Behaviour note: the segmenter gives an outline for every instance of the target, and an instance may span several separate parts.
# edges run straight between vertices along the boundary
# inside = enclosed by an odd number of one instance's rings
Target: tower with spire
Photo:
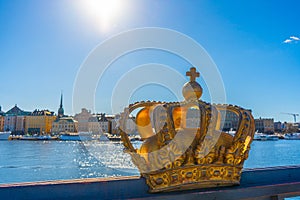
[[[60,106],[58,110],[58,118],[60,118],[64,116],[63,101],[63,95],[61,92]]]

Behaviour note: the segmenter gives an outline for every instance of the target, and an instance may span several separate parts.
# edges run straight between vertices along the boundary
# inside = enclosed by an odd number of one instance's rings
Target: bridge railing
[[[300,196],[300,166],[289,166],[287,167],[278,167],[255,169],[247,169],[243,171],[240,186],[214,188],[193,190],[181,192],[175,192],[151,194],[147,192],[148,188],[144,179],[136,176],[130,177],[106,178],[97,178],[73,180],[24,183],[16,184],[0,184],[0,195],[1,199],[194,199],[209,200],[213,199],[228,200],[249,199],[262,200],[268,199],[275,200],[279,200],[290,197]]]

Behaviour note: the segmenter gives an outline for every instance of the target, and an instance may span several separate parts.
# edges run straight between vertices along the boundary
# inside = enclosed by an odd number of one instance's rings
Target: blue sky
[[[17,103],[23,110],[46,109],[57,111],[59,105],[60,91],[63,89],[65,113],[74,114],[72,108],[72,98],[73,86],[76,76],[81,65],[92,50],[106,39],[118,33],[135,28],[150,27],[159,27],[173,29],[191,37],[204,47],[217,65],[223,79],[228,103],[235,104],[252,109],[255,117],[273,117],[277,120],[286,121],[292,121],[292,116],[280,114],[282,112],[300,113],[299,94],[300,66],[300,34],[299,9],[300,3],[296,1],[262,2],[257,0],[247,1],[195,1],[123,0],[112,21],[108,21],[103,28],[96,16],[87,11],[81,1],[61,0],[42,1],[38,0],[0,0],[0,58],[1,62],[0,71],[1,79],[0,104],[5,112]],[[107,91],[97,90],[95,111],[111,113],[108,96],[115,82],[122,74],[138,65],[153,62],[167,64],[182,74],[190,67],[184,60],[159,51],[145,51],[131,54],[117,62],[107,72],[103,82],[98,83]],[[154,86],[147,86],[135,91],[131,101],[145,99],[172,100],[173,96],[167,89]],[[209,97],[204,95],[203,100],[209,101]],[[204,93],[208,92],[204,84]],[[114,74],[120,70],[120,74]]]

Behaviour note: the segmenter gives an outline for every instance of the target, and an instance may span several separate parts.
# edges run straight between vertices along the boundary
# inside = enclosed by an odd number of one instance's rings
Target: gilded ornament
[[[229,105],[213,105],[200,100],[203,91],[201,86],[195,81],[200,75],[193,66],[185,75],[190,76],[190,81],[183,86],[182,92],[185,100],[181,102],[170,102],[172,103],[144,101],[129,105],[121,115],[119,131],[125,148],[125,152],[129,153],[132,159],[133,163],[137,166],[149,187],[149,192],[161,192],[181,190],[225,186],[230,186],[239,184],[244,161],[248,158],[251,143],[253,139],[255,129],[254,124],[254,120],[250,111],[237,106]],[[142,146],[138,149],[134,148],[126,132],[126,121],[131,113],[139,108],[135,119],[138,131],[143,141]],[[224,112],[233,112],[239,119],[239,123],[235,135],[231,135],[221,131]]]

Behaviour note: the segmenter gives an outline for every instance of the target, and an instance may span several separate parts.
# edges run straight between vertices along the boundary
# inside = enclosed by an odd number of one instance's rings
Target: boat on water
[[[0,140],[8,140],[11,134],[11,131],[7,131],[3,132],[0,132]]]
[[[267,140],[275,141],[279,140],[279,137],[276,135],[267,135]]]
[[[121,141],[121,136],[120,135],[116,135],[108,134],[107,136],[110,141]]]
[[[285,139],[285,135],[281,133],[277,133],[276,135],[277,135],[279,139]]]
[[[19,140],[37,140],[37,137],[39,136],[31,135],[25,135],[20,137],[19,136]]]
[[[37,139],[38,140],[56,140],[59,138],[57,136],[45,135],[40,135],[42,136],[38,136]]]
[[[48,135],[23,135],[25,136],[20,136],[16,139],[23,140],[29,140],[33,141],[42,140],[57,140],[57,137]]]
[[[255,133],[254,138],[252,139],[259,141],[277,141],[279,139],[277,135],[272,135],[274,134],[270,135],[262,133]]]
[[[300,140],[300,133],[287,133],[289,134],[285,134],[284,139],[289,140]]]
[[[68,141],[84,141],[97,140],[97,136],[96,138],[91,132],[86,132],[72,133],[69,132],[65,133],[61,133],[58,137],[59,140]]]
[[[254,136],[253,140],[262,141],[266,141],[267,139],[267,135],[262,133],[255,133]]]
[[[23,135],[10,135],[9,140],[19,140],[22,136]]]

